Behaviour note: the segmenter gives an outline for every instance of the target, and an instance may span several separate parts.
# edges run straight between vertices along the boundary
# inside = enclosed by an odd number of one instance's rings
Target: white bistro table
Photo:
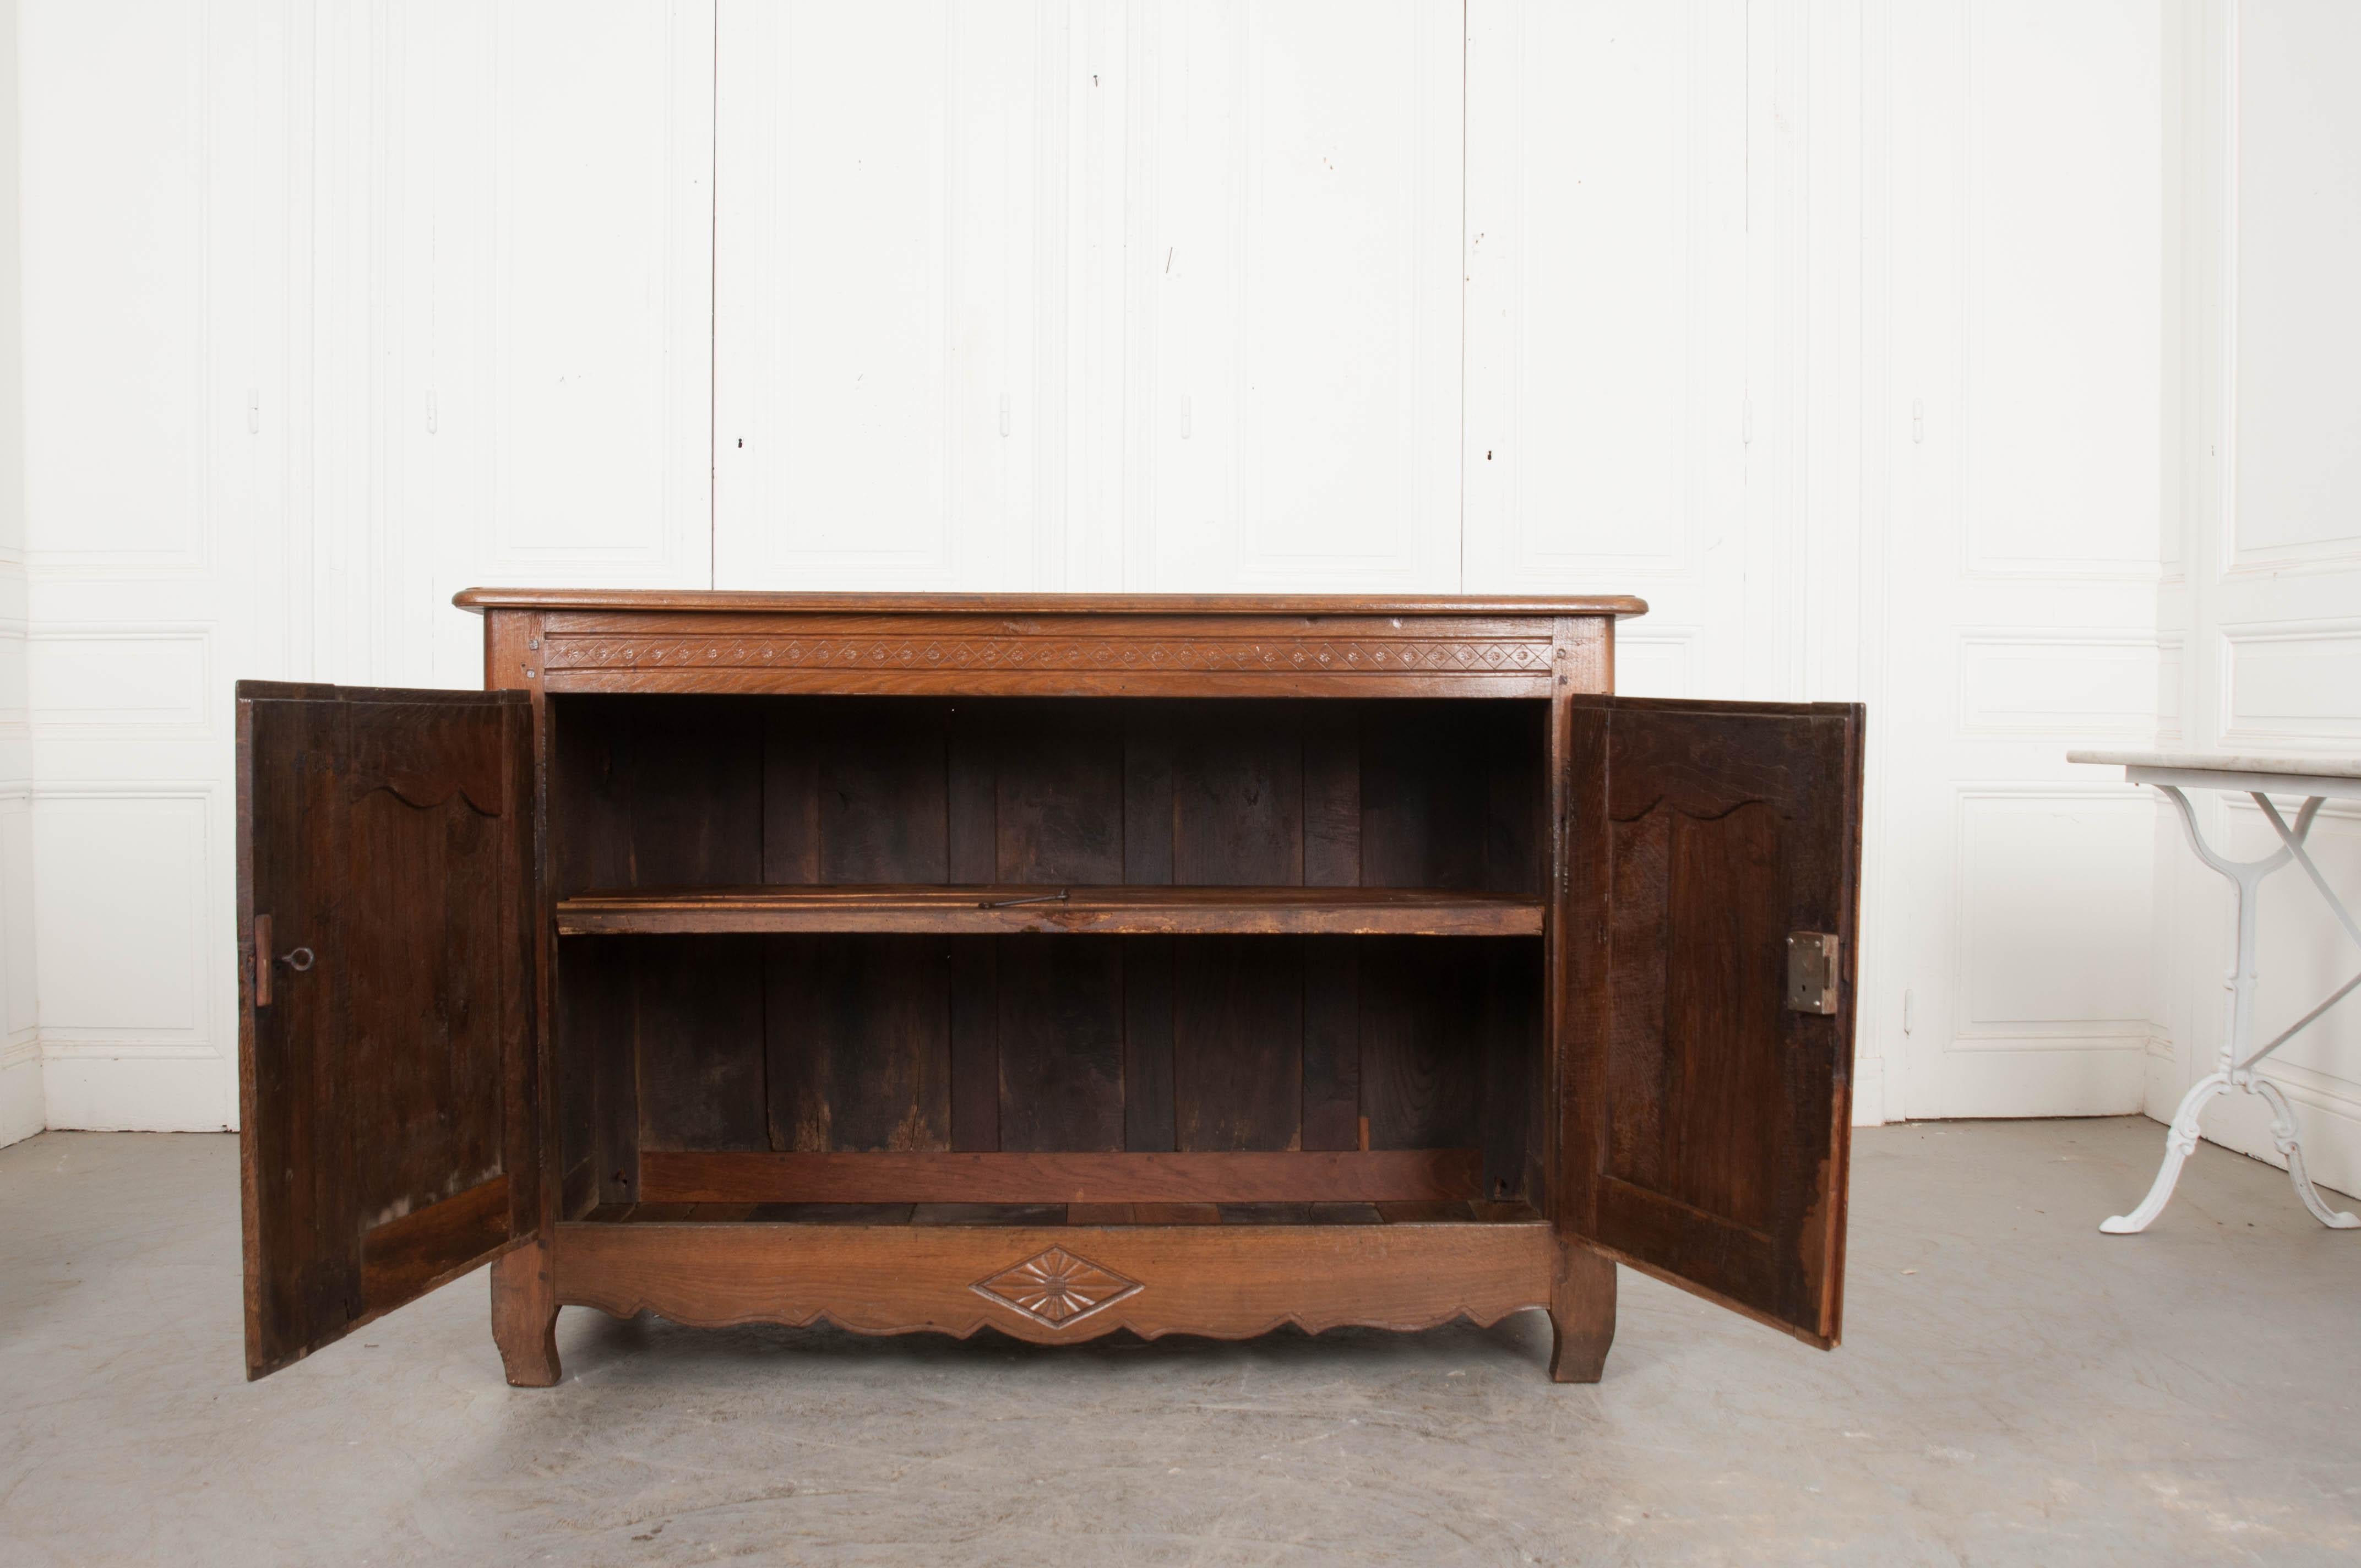
[[[2304,847],[2313,820],[2327,798],[2361,798],[2361,759],[2114,751],[2071,751],[2068,762],[2124,766],[2127,781],[2153,785],[2178,806],[2195,852],[2204,863],[2232,882],[2237,895],[2237,951],[2228,981],[2232,996],[2230,1025],[2215,1069],[2189,1090],[2169,1127],[2165,1157],[2149,1192],[2130,1213],[2103,1220],[2100,1229],[2113,1234],[2143,1231],[2168,1204],[2183,1164],[2195,1151],[2203,1108],[2215,1096],[2234,1090],[2260,1096],[2270,1109],[2272,1135],[2301,1201],[2323,1224],[2338,1229],[2361,1227],[2361,1216],[2330,1209],[2306,1174],[2291,1110],[2282,1091],[2257,1070],[2260,1062],[2361,985],[2359,972],[2260,1048],[2252,1047],[2254,998],[2257,977],[2257,920],[2259,886],[2264,878],[2290,863],[2299,864],[2356,945],[2361,945],[2361,928]],[[2233,861],[2208,846],[2184,790],[2202,789],[2249,795],[2280,839],[2280,850],[2258,861]],[[2291,826],[2269,797],[2272,793],[2305,798]]]

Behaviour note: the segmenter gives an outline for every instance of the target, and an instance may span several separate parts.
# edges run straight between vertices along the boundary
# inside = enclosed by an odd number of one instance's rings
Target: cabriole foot
[[[1612,1260],[1577,1243],[1560,1242],[1557,1266],[1549,1310],[1554,1336],[1549,1372],[1553,1380],[1561,1383],[1595,1383],[1599,1381],[1615,1331],[1616,1266]]]
[[[518,1246],[493,1261],[490,1302],[493,1335],[504,1364],[507,1380],[511,1386],[539,1387],[555,1386],[562,1373],[554,1332],[558,1310],[546,1242]]]

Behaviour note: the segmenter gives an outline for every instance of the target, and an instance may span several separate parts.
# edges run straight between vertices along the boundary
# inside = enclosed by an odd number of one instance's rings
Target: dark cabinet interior
[[[1442,1158],[1366,1202],[1433,1202],[1449,1197],[1542,1205],[1544,1074],[1540,900],[1544,881],[1546,705],[1539,702],[1095,699],[582,695],[550,698],[550,844],[562,929],[572,904],[605,905],[602,928],[559,939],[556,1027],[564,1214],[591,1217],[667,1199],[641,1168],[647,1153],[1434,1151]],[[1048,926],[1081,889],[1170,889],[1219,905],[1240,890],[1391,890],[1381,932],[1301,931],[1300,897],[1220,933],[1113,930],[961,930],[969,907],[1000,900]],[[742,926],[763,923],[759,890],[796,891],[868,913],[897,893],[956,887],[972,897],[907,911],[905,930],[680,930],[629,928],[630,897],[739,892]],[[1243,1172],[1232,1206],[1255,1203],[1256,1178]],[[1341,927],[1372,920],[1349,902],[1330,917]]]

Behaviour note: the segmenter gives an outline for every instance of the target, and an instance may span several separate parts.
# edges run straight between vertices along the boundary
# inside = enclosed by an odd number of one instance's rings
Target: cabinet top
[[[634,611],[966,613],[1038,615],[1063,614],[1391,616],[1550,616],[1635,617],[1647,613],[1646,602],[1631,596],[1397,596],[1261,594],[1236,595],[1039,593],[767,592],[683,589],[546,589],[469,587],[453,596],[456,607],[476,611],[497,609],[618,610]]]

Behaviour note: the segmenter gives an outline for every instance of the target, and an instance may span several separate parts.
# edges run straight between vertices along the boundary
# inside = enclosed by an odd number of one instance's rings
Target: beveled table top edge
[[[1649,609],[1643,599],[1623,595],[1543,596],[1393,596],[1267,594],[790,592],[679,589],[563,589],[468,587],[454,595],[453,603],[460,609],[602,609],[657,612],[953,613],[1023,615],[1299,616],[1642,616]]]

